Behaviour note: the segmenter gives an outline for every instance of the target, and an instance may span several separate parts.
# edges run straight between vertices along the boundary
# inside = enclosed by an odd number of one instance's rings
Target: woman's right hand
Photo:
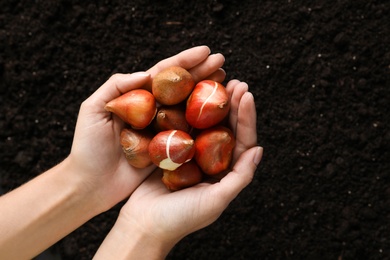
[[[246,83],[233,80],[228,83],[227,89],[231,97],[230,125],[236,137],[236,146],[234,151],[232,168],[229,173],[216,183],[201,183],[192,187],[170,193],[161,180],[161,170],[157,169],[136,189],[122,209],[115,225],[96,256],[103,256],[109,247],[116,247],[114,251],[118,253],[115,257],[133,259],[163,259],[175,244],[181,239],[187,235],[209,225],[217,219],[230,203],[251,181],[257,166],[261,159],[263,149],[257,145],[256,120],[256,110],[253,96],[249,91]]]

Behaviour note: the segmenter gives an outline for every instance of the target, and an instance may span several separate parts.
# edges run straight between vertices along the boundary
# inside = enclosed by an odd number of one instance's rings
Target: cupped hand
[[[126,125],[116,116],[104,110],[106,103],[124,93],[136,88],[149,87],[154,75],[166,68],[172,66],[181,66],[190,71],[196,81],[206,78],[223,81],[226,73],[221,68],[224,62],[224,57],[220,54],[210,54],[210,49],[206,46],[199,46],[184,51],[176,55],[161,61],[147,71],[128,74],[116,74],[112,76],[94,93],[82,103],[79,113],[71,152],[68,158],[73,168],[78,171],[85,182],[85,188],[90,190],[100,199],[102,210],[108,209],[131,194],[154,169],[154,165],[143,169],[136,169],[127,163],[120,146],[120,132]]]
[[[256,110],[253,96],[248,90],[247,84],[234,79],[227,84],[227,90],[231,97],[230,125],[236,136],[236,146],[234,150],[232,169],[221,180],[215,183],[208,183],[204,182],[189,188],[170,193],[161,181],[161,171],[157,169],[136,189],[122,209],[119,217],[122,223],[127,223],[132,230],[136,229],[152,237],[159,242],[171,247],[185,236],[210,224],[216,220],[229,204],[239,193],[244,188],[250,183],[262,155],[262,148],[257,146],[256,119]]]

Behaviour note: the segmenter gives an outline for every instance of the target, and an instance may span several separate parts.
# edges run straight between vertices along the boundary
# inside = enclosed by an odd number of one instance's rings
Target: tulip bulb
[[[204,173],[211,175],[214,175],[220,173],[228,168],[232,160],[233,150],[235,146],[235,139],[233,134],[231,130],[225,127],[221,126],[217,126],[203,131],[196,137],[195,142],[195,154],[194,158]]]
[[[152,84],[152,92],[158,102],[164,105],[173,105],[178,104],[183,101],[189,96],[195,85],[194,81],[191,74],[183,68],[178,66],[174,66],[166,69],[157,74],[153,79]]]
[[[130,125],[135,129],[142,129],[149,125],[153,119],[157,111],[155,98],[149,91],[142,89],[136,89],[128,92],[107,103],[105,107],[106,110],[112,112],[122,119],[122,120]]]
[[[168,170],[163,170],[163,174],[162,181],[165,185],[170,191],[175,191],[195,185],[201,182],[203,174],[197,165],[195,161],[190,161],[185,163],[176,169],[172,171]]]
[[[137,168],[144,168],[148,166],[153,164],[149,156],[148,150],[149,144],[153,137],[153,135],[145,130],[139,131],[132,129],[125,128],[121,131],[120,140],[121,145],[126,158],[129,164]]]
[[[228,114],[230,106],[229,96],[224,86],[217,82],[209,80],[203,80],[196,85],[193,91],[187,101],[186,114],[186,119],[189,124],[194,127],[200,129],[204,129],[209,128],[216,125],[222,121]]]
[[[175,170],[184,163],[190,161],[194,155],[195,152],[194,141],[189,134],[180,130],[168,130],[160,132],[154,136],[149,145],[149,155],[153,163],[163,169],[171,170]]]
[[[172,106],[163,106],[159,108],[155,118],[155,122],[154,126],[157,131],[174,130],[181,130],[188,133],[190,132],[190,127],[188,123],[185,118],[185,107],[180,105],[176,105]]]

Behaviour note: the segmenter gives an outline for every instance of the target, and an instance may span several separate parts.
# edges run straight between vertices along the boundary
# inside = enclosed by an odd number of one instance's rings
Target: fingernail
[[[209,53],[210,56],[211,52],[211,48],[210,50],[209,46],[205,45],[200,45],[196,47],[201,48],[207,48],[207,49]]]
[[[223,54],[221,53],[216,53],[211,55],[216,56],[222,57],[224,63],[226,59],[225,58]]]
[[[208,48],[209,54],[211,54],[211,48],[210,50],[209,46],[205,45],[204,46]]]
[[[254,164],[257,166],[258,166],[262,158],[263,152],[263,147],[257,147],[255,155],[253,159]]]

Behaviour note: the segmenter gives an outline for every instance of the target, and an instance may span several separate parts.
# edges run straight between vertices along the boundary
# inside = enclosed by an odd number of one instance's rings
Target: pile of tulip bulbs
[[[196,83],[190,73],[183,68],[176,66],[165,69],[153,78],[151,92],[145,89],[138,89],[132,90],[107,103],[105,109],[115,114],[123,120],[128,126],[121,131],[120,142],[128,163],[137,168],[143,168],[154,164],[163,170],[162,181],[169,190],[174,191],[195,185],[201,182],[204,175],[216,175],[226,170],[230,165],[235,144],[235,138],[233,133],[224,123],[229,113],[230,105],[229,96],[224,86],[218,82],[210,80],[203,80]]]

